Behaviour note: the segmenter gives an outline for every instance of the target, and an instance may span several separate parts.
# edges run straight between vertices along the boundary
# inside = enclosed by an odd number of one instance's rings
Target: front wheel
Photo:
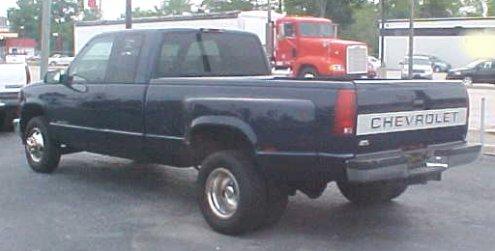
[[[407,188],[407,184],[403,182],[399,181],[385,181],[383,182],[367,183],[361,184],[355,183],[341,182],[337,182],[338,187],[343,196],[347,198],[351,202],[359,204],[368,204],[381,203],[389,201],[401,195]]]
[[[313,79],[318,78],[318,73],[316,69],[312,67],[305,67],[299,72],[298,77],[300,79]]]
[[[463,80],[464,85],[469,86],[471,86],[473,84],[473,80],[472,77],[468,76],[466,76]]]
[[[60,159],[60,152],[59,145],[57,145],[49,135],[48,128],[48,124],[43,117],[34,117],[28,123],[24,135],[25,152],[28,163],[32,170],[39,173],[52,173],[58,166]]]

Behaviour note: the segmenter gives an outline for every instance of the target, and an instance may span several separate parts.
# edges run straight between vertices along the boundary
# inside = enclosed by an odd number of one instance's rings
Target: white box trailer
[[[266,40],[266,35],[267,11],[253,11],[239,12],[235,12],[230,12],[210,14],[200,14],[176,16],[141,18],[133,19],[133,29],[146,29],[169,28],[201,28],[222,29],[246,31],[256,34],[264,45]],[[79,52],[82,47],[94,36],[105,32],[116,31],[125,29],[125,20],[113,20],[111,21],[90,21],[76,22],[74,26],[74,47],[75,53]],[[284,15],[272,11],[272,20],[274,21],[284,16]]]
[[[426,54],[436,56],[448,62],[454,67],[461,67],[474,60],[479,58],[490,57],[495,57],[495,22],[495,18],[438,18],[436,19],[416,19],[414,25],[415,29],[414,48],[414,54]],[[385,66],[390,69],[400,69],[399,62],[404,59],[408,52],[409,20],[388,20],[385,24],[385,29],[383,33],[385,42],[384,51],[384,56]]]

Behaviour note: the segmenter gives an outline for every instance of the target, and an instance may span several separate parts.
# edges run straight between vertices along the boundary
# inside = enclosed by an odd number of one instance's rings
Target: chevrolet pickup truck
[[[464,86],[461,82],[422,81],[362,80],[357,81],[303,80],[272,77],[260,40],[254,35],[242,32],[200,29],[164,29],[158,30],[122,31],[98,35],[88,43],[66,71],[49,72],[43,82],[30,85],[21,90],[21,117],[15,124],[24,144],[28,164],[35,172],[50,173],[56,169],[63,154],[85,151],[178,167],[194,167],[198,170],[197,189],[199,207],[207,222],[214,230],[227,234],[238,234],[277,222],[286,208],[289,196],[299,191],[313,198],[319,197],[330,182],[336,182],[343,195],[352,202],[363,204],[389,201],[403,193],[409,185],[441,179],[442,172],[452,167],[470,163],[476,159],[480,151],[480,145],[471,145],[466,142],[469,100]]]

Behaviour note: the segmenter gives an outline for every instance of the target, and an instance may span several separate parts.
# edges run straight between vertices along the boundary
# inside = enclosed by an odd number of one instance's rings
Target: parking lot
[[[279,224],[274,227],[239,237],[231,237],[218,234],[209,229],[196,205],[195,196],[195,185],[196,171],[192,169],[177,169],[161,166],[138,164],[125,160],[84,153],[69,155],[63,158],[60,169],[52,175],[35,174],[28,168],[19,139],[12,133],[1,133],[0,168],[0,250],[491,250],[495,242],[495,212],[491,209],[495,207],[495,172],[492,164],[495,158],[485,156],[472,165],[446,171],[443,182],[432,182],[425,186],[413,186],[403,195],[393,202],[381,206],[358,207],[346,202],[332,183],[322,197],[316,200],[311,200],[300,194],[290,198],[289,208]]]

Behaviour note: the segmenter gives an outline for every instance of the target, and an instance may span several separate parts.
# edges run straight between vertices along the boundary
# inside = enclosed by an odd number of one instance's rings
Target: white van
[[[20,64],[0,64],[0,125],[1,129],[8,130],[12,130],[12,120],[17,117],[18,113],[19,102],[19,98],[18,98],[20,90],[25,86],[30,83],[31,79],[29,69],[27,65],[22,63]]]

